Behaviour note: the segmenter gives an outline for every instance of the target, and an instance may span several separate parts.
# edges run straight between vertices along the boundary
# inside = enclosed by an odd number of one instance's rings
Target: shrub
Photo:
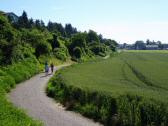
[[[82,52],[80,47],[75,47],[73,50],[73,56],[74,54],[75,58],[79,58],[78,59],[82,57]]]
[[[69,55],[68,51],[66,47],[62,47],[58,48],[55,48],[54,51],[54,56],[59,59],[63,61],[66,61]]]
[[[52,49],[50,44],[46,42],[42,41],[44,42],[38,42],[38,43],[35,48],[35,54],[38,58],[40,55],[46,54],[50,54],[48,53],[51,52],[51,48]]]
[[[7,92],[11,91],[9,90],[14,87],[15,83],[15,81],[12,77],[8,76],[0,76],[0,84],[5,91]]]

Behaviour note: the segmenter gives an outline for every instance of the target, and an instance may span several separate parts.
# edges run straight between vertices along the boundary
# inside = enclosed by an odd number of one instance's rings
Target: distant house
[[[135,44],[126,44],[128,43],[120,44],[118,45],[118,49],[134,50],[168,50],[168,44],[163,44],[159,41],[157,42],[153,42],[155,41],[148,43],[150,42],[146,43],[142,42],[144,41],[136,41]]]
[[[158,50],[159,49],[159,45],[155,44],[151,45],[146,45],[146,50]]]

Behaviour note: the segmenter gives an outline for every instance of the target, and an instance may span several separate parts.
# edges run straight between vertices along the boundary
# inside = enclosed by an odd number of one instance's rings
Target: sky
[[[24,9],[27,13],[29,18],[31,17],[34,19],[41,19],[47,24],[49,20],[55,22],[62,23],[64,26],[66,23],[70,23],[80,31],[87,31],[91,29],[95,31],[99,34],[103,34],[103,37],[113,39],[120,43],[133,43],[137,40],[141,40],[145,41],[148,39],[156,41],[160,40],[160,41],[164,43],[168,43],[168,0],[0,0],[0,10],[7,12],[13,12],[20,16]]]

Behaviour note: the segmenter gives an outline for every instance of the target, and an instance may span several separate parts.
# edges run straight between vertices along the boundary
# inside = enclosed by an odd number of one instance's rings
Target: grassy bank
[[[166,80],[168,74],[166,70],[168,61],[168,54],[163,52],[157,52],[153,51],[145,52],[139,52],[132,51],[134,52],[124,52],[117,56],[106,60],[91,62],[75,65],[60,71],[55,76],[49,83],[47,90],[48,95],[52,97],[64,104],[68,108],[66,109],[74,110],[83,114],[84,115],[94,119],[101,122],[106,125],[119,125],[150,126],[148,125],[157,126],[167,126],[168,122],[168,101],[167,103],[168,95],[168,84]]]
[[[6,93],[10,91],[10,89],[15,87],[16,84],[27,79],[36,74],[39,72],[39,65],[38,60],[30,58],[32,59],[27,59],[19,63],[14,64],[6,67],[1,67],[0,70],[0,126],[39,126],[43,124],[39,123],[41,122],[35,121],[27,115],[26,116],[25,112],[15,107],[7,100]]]

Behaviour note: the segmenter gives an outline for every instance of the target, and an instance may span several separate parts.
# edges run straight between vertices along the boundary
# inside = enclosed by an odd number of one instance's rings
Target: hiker
[[[52,63],[50,64],[51,70],[52,74],[54,70],[54,64]]]
[[[45,64],[45,71],[46,75],[48,75],[49,69],[47,61]]]

